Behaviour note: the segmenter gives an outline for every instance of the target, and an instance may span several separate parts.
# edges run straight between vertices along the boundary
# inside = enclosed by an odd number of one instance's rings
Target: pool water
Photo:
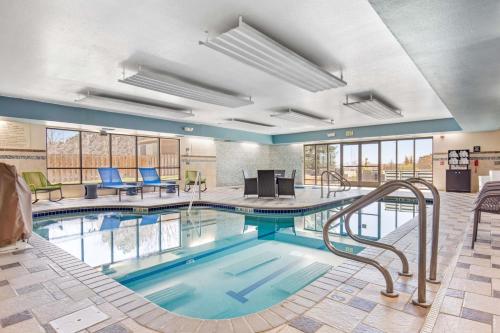
[[[322,227],[326,220],[342,207],[334,207],[302,216],[291,216],[274,215],[260,216],[208,209],[196,209],[188,216],[185,210],[167,211],[152,215],[145,215],[111,212],[37,220],[34,225],[35,232],[92,266],[99,267],[108,275],[166,309],[185,316],[207,319],[229,318],[256,312],[278,303],[322,275],[333,266],[340,264],[344,260],[327,251],[321,236]],[[365,208],[353,216],[350,227],[360,236],[372,239],[379,239],[408,221],[415,216],[416,209],[414,204],[393,202],[377,202]],[[336,247],[355,254],[364,248],[354,244],[346,234],[341,220],[331,229],[332,239]]]

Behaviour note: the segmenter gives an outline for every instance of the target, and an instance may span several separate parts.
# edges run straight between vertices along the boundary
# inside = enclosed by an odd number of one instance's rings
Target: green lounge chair
[[[42,172],[23,172],[22,176],[25,181],[29,186],[31,190],[31,192],[35,194],[35,201],[32,202],[35,203],[39,200],[36,193],[42,192],[49,193],[49,200],[54,202],[59,201],[63,199],[62,188],[62,184],[51,184],[46,177]],[[60,192],[60,198],[57,200],[51,200],[51,192],[58,191]]]
[[[185,192],[189,192],[191,188],[191,186],[195,185],[197,173],[199,171],[193,170],[186,170],[185,173],[185,185],[184,190]],[[206,178],[201,176],[200,179],[200,190],[203,192],[207,190],[206,182]]]

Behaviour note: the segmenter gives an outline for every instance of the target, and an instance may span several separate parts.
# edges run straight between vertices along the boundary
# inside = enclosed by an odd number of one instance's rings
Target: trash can
[[[97,197],[97,184],[86,184],[84,185],[85,189],[85,199],[96,199]]]

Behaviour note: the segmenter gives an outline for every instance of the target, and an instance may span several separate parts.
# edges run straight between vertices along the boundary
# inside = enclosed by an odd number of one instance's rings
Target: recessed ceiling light
[[[188,80],[164,73],[158,73],[141,67],[139,71],[135,74],[120,80],[120,82],[150,90],[206,103],[224,106],[233,108],[253,104],[253,102],[250,98],[242,96],[230,94],[216,90],[204,87],[201,84],[188,81]]]
[[[369,98],[356,101],[350,103],[347,95],[346,98],[346,103],[342,104],[358,112],[376,119],[387,119],[398,118],[403,117],[401,110],[398,109],[376,98],[371,94]]]
[[[314,92],[345,86],[346,82],[323,69],[277,42],[251,26],[243,22],[243,18],[239,16],[239,23],[237,27],[226,32],[211,40],[201,41],[199,43],[215,50],[253,67],[275,76],[301,88]]]

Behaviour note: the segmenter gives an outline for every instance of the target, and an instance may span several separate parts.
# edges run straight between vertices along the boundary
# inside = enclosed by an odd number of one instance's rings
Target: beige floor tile
[[[13,325],[2,328],[0,328],[0,332],[5,333],[38,333],[36,332],[44,333],[45,331],[38,323],[34,318],[17,323]]]
[[[343,333],[343,331],[337,329],[329,326],[327,325],[322,325],[324,326],[320,327],[318,331],[315,332],[317,333]]]
[[[19,296],[8,298],[0,302],[0,318],[2,318],[16,313],[21,312],[27,309],[31,309],[37,306],[46,304],[55,300],[46,290],[40,290],[31,293],[25,294]]]
[[[433,330],[433,333],[452,333],[456,332],[465,333],[491,333],[491,325],[486,324],[466,319],[445,314],[439,314],[439,315]]]
[[[133,320],[129,318],[120,322],[123,326],[127,328],[131,331],[135,333],[155,333],[156,331],[151,330],[139,324]]]
[[[377,303],[382,304],[395,309],[402,310],[405,306],[411,299],[411,295],[406,293],[400,292],[398,297],[391,298],[383,295],[381,293],[382,288],[379,285],[369,284],[358,293],[357,296],[363,298],[373,301]]]
[[[419,331],[424,321],[424,319],[381,305],[377,305],[373,310],[363,321],[366,324],[388,333],[415,332]]]
[[[470,292],[485,295],[491,295],[491,283],[475,281],[466,279],[458,278],[453,278],[450,283],[449,288],[466,291],[466,292]]]
[[[491,260],[487,259],[472,257],[464,256],[460,256],[459,258],[459,262],[466,263],[473,265],[477,265],[481,266],[490,267],[490,261]]]
[[[0,287],[0,301],[4,300],[8,298],[16,296],[16,294],[12,288],[8,285],[6,285]]]
[[[463,301],[462,299],[453,297],[445,296],[443,302],[441,306],[440,312],[457,316],[461,315],[460,314]]]
[[[471,293],[466,293],[465,296],[463,306],[469,308],[498,315],[500,315],[500,298],[496,298],[477,294]]]
[[[479,266],[475,265],[471,265],[470,268],[470,273],[472,274],[479,275],[487,277],[500,279],[500,269],[498,269],[490,267]]]
[[[320,321],[323,323],[341,330],[349,331],[355,328],[355,326],[365,318],[367,314],[366,312],[352,307],[345,304],[333,301],[329,299],[325,299],[304,314],[307,316]]]

